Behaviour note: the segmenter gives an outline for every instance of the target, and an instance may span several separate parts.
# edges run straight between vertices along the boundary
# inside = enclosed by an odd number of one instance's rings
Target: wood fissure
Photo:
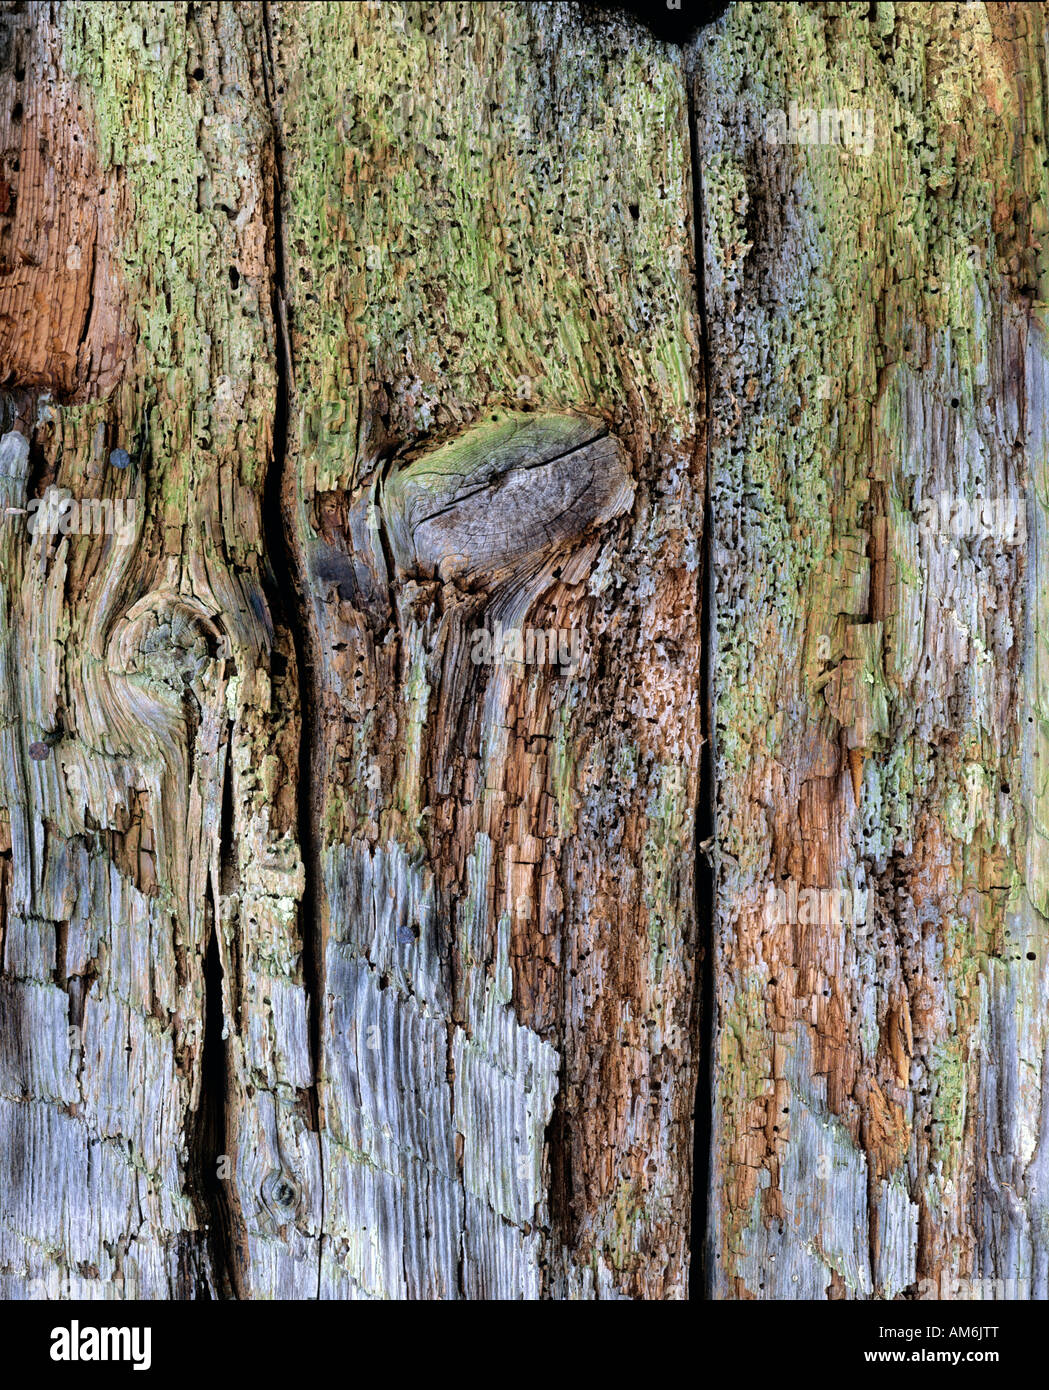
[[[296,546],[296,489],[289,471],[288,430],[294,399],[294,351],[288,320],[287,255],[284,226],[285,206],[284,153],[271,5],[265,0],[262,6],[262,32],[265,44],[263,77],[271,131],[271,179],[268,191],[270,245],[272,249],[272,301],[277,354],[271,453],[263,503],[278,601],[292,634],[299,682],[300,717],[297,774],[298,837],[304,872],[300,909],[311,1079],[308,1091],[308,1125],[318,1136],[318,1198],[319,1220],[316,1297],[321,1297],[323,1244],[325,1227],[325,1161],[320,1135],[324,1122],[322,1043],[325,1011],[324,912],[321,894],[322,872],[318,845],[320,801],[315,792],[312,732],[321,724],[317,670],[318,656],[309,606],[303,591],[304,571]]]
[[[697,947],[695,958],[693,1035],[697,1052],[697,1077],[693,1134],[689,1285],[692,1300],[708,1299],[712,1285],[709,1197],[713,1177],[714,1091],[713,1043],[716,1003],[717,900],[716,896],[717,808],[713,671],[713,644],[716,634],[714,573],[711,544],[714,522],[707,452],[711,431],[709,384],[713,373],[706,309],[703,170],[695,96],[695,52],[691,52],[686,65],[686,77],[694,258],[699,329],[698,391],[702,406],[703,487],[702,496],[703,519],[698,581],[700,672],[700,768],[695,823],[695,906],[697,926]]]
[[[224,974],[220,960],[219,936],[212,908],[212,922],[205,954],[203,1009],[204,1035],[200,1061],[201,1084],[197,1113],[192,1117],[189,1168],[196,1191],[198,1214],[210,1263],[208,1283],[193,1292],[195,1297],[224,1299],[239,1297],[237,1245],[234,1235],[235,1214],[231,1211],[225,1184],[218,1175],[222,1155],[228,1152],[227,1120],[229,1100],[228,1058],[224,1042],[226,1027],[224,996]]]
[[[311,1127],[318,1130],[322,1121],[320,1094],[323,997],[323,945],[319,893],[321,878],[316,829],[317,807],[313,778],[313,761],[309,731],[318,725],[316,654],[312,640],[308,609],[302,597],[301,569],[294,541],[294,489],[288,478],[288,425],[293,399],[293,349],[287,321],[286,255],[283,216],[283,156],[270,8],[268,0],[262,5],[262,27],[265,40],[264,80],[271,125],[271,183],[268,190],[269,235],[272,252],[272,300],[277,352],[271,450],[263,501],[273,580],[272,600],[292,634],[299,678],[301,725],[297,769],[298,835],[304,870],[304,887],[300,905],[313,1079],[310,1091]]]

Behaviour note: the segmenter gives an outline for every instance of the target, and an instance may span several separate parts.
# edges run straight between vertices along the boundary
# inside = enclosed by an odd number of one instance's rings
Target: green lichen
[[[662,978],[664,966],[668,956],[676,959],[681,916],[680,909],[683,888],[681,859],[676,850],[686,837],[690,811],[687,781],[683,769],[677,764],[663,765],[659,771],[658,790],[653,792],[646,810],[647,822],[641,858],[643,900],[648,918],[649,966],[652,980],[658,983]]]
[[[404,688],[404,754],[401,764],[395,803],[403,814],[410,831],[418,830],[423,809],[424,797],[422,778],[424,742],[431,690],[427,677],[427,650],[420,634],[416,632],[407,657],[408,673]]]
[[[289,228],[293,228],[291,282],[304,448],[317,464],[321,489],[343,484],[356,470],[362,382],[388,381],[392,428],[403,440],[458,421],[484,404],[572,406],[614,412],[634,390],[660,414],[673,438],[691,438],[695,390],[690,272],[677,251],[688,216],[688,132],[680,58],[655,63],[643,37],[620,50],[610,93],[610,72],[590,31],[561,6],[385,5],[377,9],[316,3],[280,9],[282,36],[300,52],[325,53],[326,62],[289,74],[284,100]],[[534,82],[535,54],[553,47],[571,84]],[[418,73],[428,73],[428,99],[418,99]],[[605,185],[617,188],[616,197],[594,196]],[[628,111],[614,93],[630,93]]]
[[[236,453],[246,488],[258,489],[265,470],[264,444],[277,381],[259,296],[267,294],[265,282],[246,276],[235,290],[227,271],[243,254],[233,215],[258,194],[268,121],[261,102],[230,102],[221,89],[217,50],[200,55],[204,79],[187,81],[187,56],[199,38],[188,8],[179,4],[102,3],[61,7],[63,64],[90,98],[101,170],[116,174],[125,191],[127,213],[117,232],[116,257],[134,314],[135,357],[125,388],[130,394],[124,417],[133,444],[147,427],[155,490],[150,497],[164,525],[179,532],[192,519],[194,491],[214,473],[216,453]],[[226,540],[234,554],[245,549],[243,519],[229,518]],[[235,50],[233,33],[221,36]]]
[[[576,745],[573,735],[571,704],[565,702],[559,706],[555,714],[551,758],[551,774],[559,815],[559,834],[566,835],[574,834],[575,818],[575,799]]]
[[[998,102],[1017,121],[1016,96],[983,5],[956,11],[881,4],[871,19],[861,6],[736,6],[696,48],[712,378],[710,459],[716,576],[715,714],[720,846],[738,861],[728,898],[747,916],[748,893],[767,873],[772,846],[796,856],[799,848],[769,812],[768,786],[790,786],[804,749],[821,749],[819,776],[833,772],[835,749],[847,740],[867,749],[861,800],[843,853],[877,875],[896,861],[898,874],[923,840],[955,847],[938,930],[944,951],[941,1005],[953,1028],[931,1063],[935,1145],[954,1162],[963,1144],[979,975],[1002,932],[1011,819],[999,786],[1022,781],[1012,731],[1000,727],[993,675],[1016,658],[982,607],[964,616],[967,660],[949,679],[926,658],[937,553],[915,524],[918,505],[932,486],[978,495],[990,464],[1006,469],[993,425],[990,304],[1011,296],[1009,257],[1029,257],[1007,208],[1015,195],[1015,156],[1007,120],[974,121],[972,114]],[[723,1135],[740,1126],[770,1064],[771,1038],[763,1010],[734,959],[731,914],[718,995],[724,1012],[718,1088]],[[816,146],[770,149],[762,137],[766,115],[790,105],[872,109],[877,137],[869,155]],[[980,443],[950,448],[940,482],[930,466],[929,427],[934,411],[949,413],[948,436]],[[831,713],[832,674],[845,659],[858,661],[856,698]],[[980,923],[972,938],[954,940],[947,922],[961,900]],[[998,571],[993,609],[1010,615],[1015,580]],[[745,1211],[723,1213],[733,1231],[749,1217]]]

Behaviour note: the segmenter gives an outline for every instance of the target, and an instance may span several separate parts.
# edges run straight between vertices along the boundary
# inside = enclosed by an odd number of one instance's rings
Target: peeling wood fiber
[[[578,4],[29,3],[0,4],[0,1296],[14,1298],[685,1298],[754,1299],[930,1297],[1049,1297],[1049,1105],[1045,923],[1049,907],[1046,699],[1046,9],[1039,4],[735,4],[682,47]],[[130,530],[29,527],[28,516],[52,493],[130,515]],[[797,109],[833,114],[835,138],[797,139]]]
[[[574,5],[31,4],[7,7],[3,93],[24,83],[22,129],[48,151],[0,216],[0,359],[4,374],[0,483],[4,505],[25,510],[51,486],[90,500],[135,503],[131,544],[108,535],[30,533],[21,519],[0,530],[0,753],[4,765],[0,1003],[0,1292],[13,1297],[680,1297],[686,1294],[695,1064],[693,834],[699,718],[698,567],[702,504],[701,386],[684,61],[621,19],[594,27]]]

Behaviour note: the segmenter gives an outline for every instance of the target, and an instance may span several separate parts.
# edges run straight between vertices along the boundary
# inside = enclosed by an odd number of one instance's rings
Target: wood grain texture
[[[717,1298],[1046,1297],[1045,1192],[1046,1061],[1045,852],[1039,769],[1044,433],[1045,19],[1041,5],[736,6],[694,54],[711,360],[718,364],[711,388],[718,857],[716,1077],[709,1290]],[[802,143],[768,138],[770,115],[792,104],[817,111],[858,111],[872,142]],[[870,904],[857,922],[827,910],[767,914],[768,890],[858,891]],[[992,504],[991,524],[970,524],[984,500]]]
[[[108,393],[119,377],[130,348],[124,287],[119,265],[112,255],[115,229],[128,214],[119,170],[100,170],[90,108],[62,68],[58,30],[47,8],[6,3],[0,11],[0,360],[4,368],[3,385],[29,387],[68,401]]]
[[[320,884],[325,1209],[322,1293],[466,1297],[683,1295],[686,1286],[695,1056],[693,813],[698,787],[699,684],[700,368],[692,254],[687,105],[681,57],[619,23],[591,25],[572,6],[276,6],[271,7],[291,336],[285,512],[311,599],[312,701],[322,731],[311,754]],[[472,661],[477,631],[574,632],[580,655],[575,673],[500,655],[489,665]],[[295,61],[305,51],[326,55],[318,70]],[[376,1231],[371,1202],[388,1214]]]
[[[297,918],[303,883],[293,791],[278,774],[295,756],[299,735],[293,643],[269,605],[277,603],[262,516],[276,382],[263,197],[271,128],[261,94],[262,29],[254,7],[25,6],[25,20],[47,60],[26,60],[38,108],[55,120],[73,101],[104,186],[119,186],[126,215],[108,225],[106,248],[134,324],[134,348],[108,394],[98,373],[83,378],[89,401],[63,405],[59,381],[40,382],[32,363],[14,362],[15,388],[5,403],[2,481],[6,505],[23,508],[51,482],[77,496],[133,502],[134,537],[30,532],[20,514],[3,519],[0,748],[9,850],[3,948],[3,1182],[0,1269],[9,1296],[187,1297],[279,1290],[281,1269],[297,1255],[266,1198],[289,1153],[302,1170],[318,1155],[298,1102],[311,1077]],[[59,201],[77,206],[75,178]],[[110,464],[119,447],[131,466]],[[26,756],[43,741],[47,758]]]
[[[1049,1297],[1046,709],[1046,8],[1037,4],[736,4],[685,49],[576,4],[27,3],[0,10],[0,1297],[680,1299],[692,1289],[717,1299]],[[49,496],[128,512],[124,530],[30,525]]]
[[[95,271],[56,265],[57,226],[38,267],[5,269],[0,289],[19,316],[46,275],[55,303],[37,306],[33,335],[0,325],[3,373],[0,683],[2,973],[0,977],[0,1290],[8,1297],[679,1297],[686,1293],[696,1046],[693,833],[699,722],[698,579],[702,484],[700,378],[683,60],[617,21],[592,23],[573,5],[86,4],[12,6],[3,93],[24,80],[33,130],[53,133],[44,171],[63,225],[93,221]],[[24,513],[53,486],[70,497],[135,503],[131,538],[29,530]],[[37,228],[36,175],[14,208],[18,238]],[[93,345],[120,315],[127,324],[114,356]]]

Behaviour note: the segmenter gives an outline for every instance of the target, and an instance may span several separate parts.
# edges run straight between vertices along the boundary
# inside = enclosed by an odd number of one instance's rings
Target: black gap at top
[[[629,13],[661,40],[683,45],[690,41],[699,30],[716,21],[729,7],[728,3],[706,3],[702,0],[680,0],[680,8],[669,8],[663,0],[650,0],[646,3],[618,3],[614,0],[598,0],[591,8],[606,11],[617,11]]]

